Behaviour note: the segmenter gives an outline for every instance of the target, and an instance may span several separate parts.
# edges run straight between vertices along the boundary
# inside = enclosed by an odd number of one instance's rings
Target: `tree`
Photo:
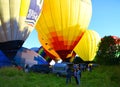
[[[101,64],[107,65],[111,65],[120,64],[120,38],[115,36],[106,36],[101,39],[101,43],[99,45],[99,49],[96,56],[96,61]]]

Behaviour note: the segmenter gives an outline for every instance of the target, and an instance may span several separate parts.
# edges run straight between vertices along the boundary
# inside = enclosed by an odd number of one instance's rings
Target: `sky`
[[[90,23],[88,29],[90,29],[95,31],[100,35],[101,39],[102,37],[112,35],[120,37],[120,0],[92,0],[92,15]],[[23,47],[30,48],[36,47],[40,47],[41,45],[38,39],[37,33],[35,29],[34,29],[32,33],[31,31],[31,33],[25,42],[24,41]]]

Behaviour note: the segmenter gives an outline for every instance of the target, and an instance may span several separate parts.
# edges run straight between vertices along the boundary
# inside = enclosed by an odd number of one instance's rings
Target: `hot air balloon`
[[[35,27],[39,35],[38,35],[40,39],[39,39],[41,44],[43,45],[42,43],[46,42],[46,46],[50,46],[50,48],[54,50],[60,57],[63,61],[66,59],[67,55],[71,53],[75,46],[79,41],[83,35],[89,24],[91,17],[92,13],[92,9],[91,0],[44,0],[42,12],[41,11],[41,16],[38,21]],[[42,42],[43,41],[45,42]]]
[[[41,10],[43,2],[43,0],[0,0],[0,50],[3,50],[1,51],[12,60],[14,57],[17,51],[22,45],[30,33],[34,28],[33,28],[35,25],[40,15]]]
[[[51,58],[50,57],[46,52],[42,46],[41,46],[38,51],[38,55],[39,54],[48,62],[49,62],[53,59]]]
[[[98,49],[98,45],[100,41],[100,39],[101,39],[99,35],[96,31],[92,30],[87,30],[84,34],[82,38],[79,42],[74,49],[74,50],[76,53],[77,54],[82,58],[80,59],[83,59],[85,61],[92,61],[94,58]]]
[[[48,64],[48,63],[44,58],[34,51],[23,47],[21,47],[17,52],[14,58],[16,64],[24,68],[25,65],[27,65],[31,66],[35,64]]]

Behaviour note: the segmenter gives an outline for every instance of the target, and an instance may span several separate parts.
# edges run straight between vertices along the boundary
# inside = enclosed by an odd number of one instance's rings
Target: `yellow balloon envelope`
[[[74,50],[76,53],[77,54],[85,61],[92,61],[94,58],[98,49],[98,45],[100,41],[101,38],[100,37],[98,33],[92,30],[87,30],[84,34],[82,38],[79,42],[74,49]]]
[[[84,32],[87,28],[89,24],[91,17],[92,13],[92,9],[91,0],[44,0],[42,12],[41,11],[41,16],[38,21],[38,23],[36,25],[36,29],[39,34],[39,38],[43,39],[48,42],[49,46],[57,52],[61,59],[65,60],[68,54],[70,54],[75,46],[81,38]]]

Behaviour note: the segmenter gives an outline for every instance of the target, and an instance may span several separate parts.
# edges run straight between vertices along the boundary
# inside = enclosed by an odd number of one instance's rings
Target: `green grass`
[[[120,66],[101,66],[94,68],[92,72],[87,72],[89,71],[82,72],[82,75],[81,82],[80,86],[77,86],[75,82],[75,80],[72,76],[72,83],[66,85],[65,80],[66,82],[66,78],[64,77],[57,77],[56,75],[52,74],[35,73],[25,73],[22,71],[18,70],[15,68],[1,68],[0,71],[0,87],[120,87]]]

